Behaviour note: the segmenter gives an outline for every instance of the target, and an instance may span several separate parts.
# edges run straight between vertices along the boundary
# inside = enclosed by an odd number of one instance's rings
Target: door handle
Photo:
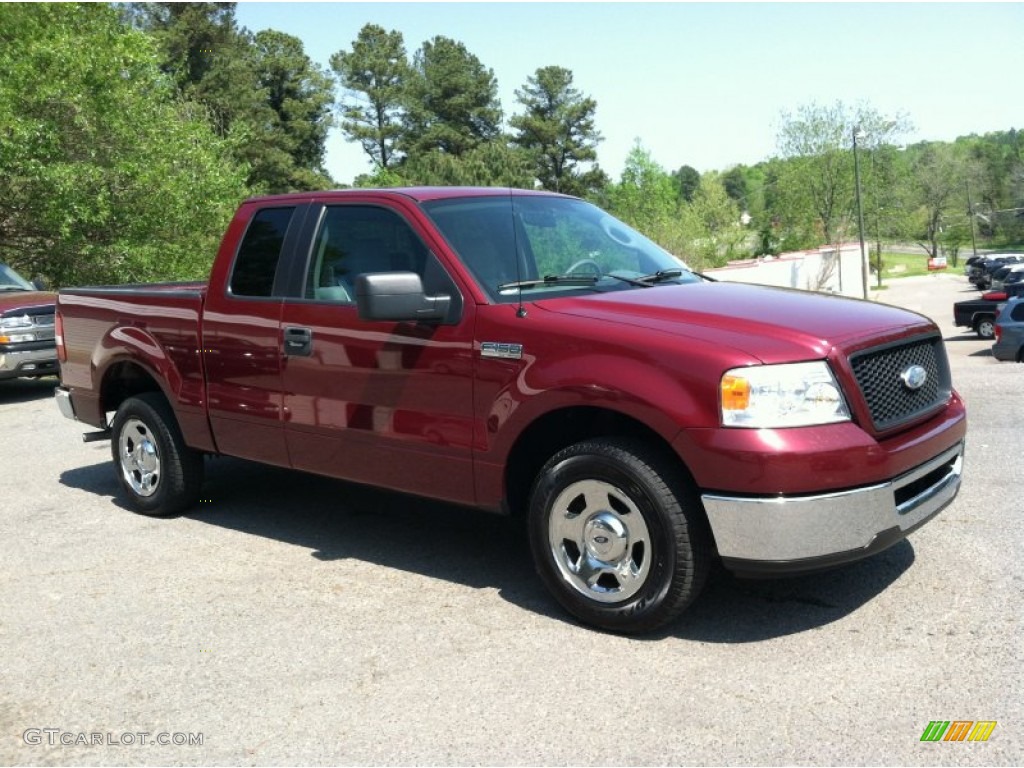
[[[312,332],[310,328],[296,327],[284,327],[284,351],[285,355],[294,356],[310,356],[312,352]]]

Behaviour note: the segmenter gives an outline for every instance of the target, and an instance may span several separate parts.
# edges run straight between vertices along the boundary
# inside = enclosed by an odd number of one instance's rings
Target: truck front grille
[[[874,429],[879,432],[894,428],[937,409],[946,403],[951,393],[951,377],[944,347],[940,336],[932,336],[866,350],[855,354],[850,359],[851,367],[871,417]],[[904,382],[903,374],[914,366],[920,366],[926,373],[926,379],[919,388],[913,389]]]

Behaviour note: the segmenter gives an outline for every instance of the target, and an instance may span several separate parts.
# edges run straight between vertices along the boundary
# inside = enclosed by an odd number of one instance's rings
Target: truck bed
[[[205,379],[203,370],[201,319],[207,285],[197,282],[170,282],[142,285],[102,286],[62,289],[57,297],[58,331],[63,337],[66,358],[62,363],[62,384],[78,389],[78,418],[100,429],[106,428],[110,419],[101,406],[102,393],[108,381],[118,380],[117,386],[132,386],[123,382],[152,380],[179,409],[182,432],[191,445],[213,449],[213,442],[205,410]],[[92,379],[92,372],[97,369],[109,371],[105,380],[98,389]],[[140,352],[129,362],[132,350]]]

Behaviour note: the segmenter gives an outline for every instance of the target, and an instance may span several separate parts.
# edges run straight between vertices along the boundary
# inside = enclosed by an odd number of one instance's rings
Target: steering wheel
[[[603,275],[603,270],[597,262],[589,258],[585,258],[577,261],[570,266],[566,271],[566,275],[573,275],[580,267],[588,267],[599,277]]]

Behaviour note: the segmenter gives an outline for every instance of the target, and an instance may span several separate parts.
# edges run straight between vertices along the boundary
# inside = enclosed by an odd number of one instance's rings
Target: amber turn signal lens
[[[727,375],[721,379],[721,401],[723,410],[744,410],[748,408],[750,403],[750,383],[746,378]]]

